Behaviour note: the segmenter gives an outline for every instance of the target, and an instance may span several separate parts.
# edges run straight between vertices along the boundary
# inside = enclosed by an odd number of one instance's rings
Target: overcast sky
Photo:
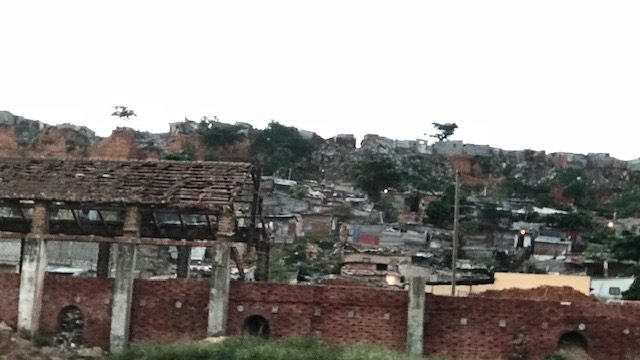
[[[461,127],[453,138],[510,149],[530,148],[550,151],[607,152],[624,159],[639,158],[640,107],[640,1],[537,0],[395,1],[302,1],[130,1],[1,0],[0,9],[0,110],[51,123],[67,122],[89,126],[100,135],[108,135],[115,126],[125,124],[110,116],[114,105],[128,105],[140,115],[126,124],[137,129],[165,133],[170,122],[216,115],[225,122],[243,121],[263,128],[271,119],[328,137],[340,133],[376,133],[398,139],[415,139],[432,130],[431,122],[456,122]]]

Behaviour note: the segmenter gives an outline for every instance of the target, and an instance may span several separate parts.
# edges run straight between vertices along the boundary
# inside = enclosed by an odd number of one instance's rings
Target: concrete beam
[[[134,281],[134,273],[138,246],[131,244],[118,244],[114,246],[115,254],[115,270],[114,287],[112,297],[111,325],[110,334],[110,351],[115,352],[124,350],[128,344],[129,338],[130,321]],[[131,207],[126,210],[124,225],[124,233],[129,236],[135,237],[139,237],[140,214],[137,207]]]
[[[410,354],[422,356],[423,352],[424,333],[425,301],[425,286],[426,282],[425,277],[417,277],[409,277],[409,300],[407,316],[407,350]]]
[[[221,242],[216,244],[211,248],[213,261],[210,288],[208,323],[208,336],[213,337],[226,335],[229,297],[230,279],[230,244],[226,242]]]
[[[39,322],[44,286],[44,279],[47,269],[46,242],[44,236],[48,231],[48,214],[47,205],[43,203],[36,203],[33,210],[31,234],[22,241],[21,256],[21,269],[20,288],[18,308],[18,329],[34,334],[39,331]]]

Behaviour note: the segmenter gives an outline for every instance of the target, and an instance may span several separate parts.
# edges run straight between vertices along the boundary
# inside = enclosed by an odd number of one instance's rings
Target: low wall
[[[474,357],[491,359],[511,357],[515,351],[534,359],[556,350],[560,337],[569,332],[579,333],[587,342],[589,354],[596,360],[622,359],[640,355],[640,305],[562,304],[558,302],[470,297],[456,298],[427,295],[425,311],[424,350],[426,355]],[[406,292],[361,287],[285,285],[260,283],[233,283],[231,287],[228,314],[228,335],[241,335],[248,317],[259,316],[268,321],[270,337],[313,336],[332,343],[355,342],[368,342],[402,351],[406,346],[408,296]],[[164,342],[185,339],[200,339],[206,337],[209,296],[209,280],[176,279],[163,281],[135,280],[131,322],[131,337],[133,341],[153,341]],[[113,280],[48,275],[45,280],[44,299],[41,317],[41,332],[52,334],[59,330],[60,314],[67,306],[74,306],[81,310],[85,319],[84,337],[87,344],[108,348]],[[0,274],[0,319],[15,328],[17,317],[19,274]]]

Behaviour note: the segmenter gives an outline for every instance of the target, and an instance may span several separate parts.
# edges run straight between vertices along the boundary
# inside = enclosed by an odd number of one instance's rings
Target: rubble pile
[[[72,350],[63,346],[54,347],[44,343],[45,338],[38,336],[29,340],[19,334],[15,333],[11,327],[2,322],[0,325],[0,359],[23,360],[57,360],[80,359],[102,359],[104,354],[101,348],[85,348],[79,347]]]
[[[559,287],[549,286],[541,286],[533,289],[519,289],[515,288],[502,290],[491,290],[474,296],[489,298],[516,299],[521,299],[541,301],[546,301],[569,302],[573,304],[591,304],[597,301],[596,300],[568,286]]]

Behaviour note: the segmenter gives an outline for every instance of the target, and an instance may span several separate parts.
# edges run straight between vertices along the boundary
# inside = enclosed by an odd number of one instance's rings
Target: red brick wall
[[[309,286],[298,286],[252,283],[254,284],[234,284],[231,288],[228,327],[230,335],[238,335],[242,333],[244,322],[250,316],[259,315],[265,318],[269,323],[272,337],[309,335],[319,337],[330,342],[370,342],[398,349],[404,349],[406,340],[406,308],[407,302],[405,293],[357,287]]]
[[[45,280],[42,309],[40,319],[40,331],[44,334],[56,334],[59,330],[60,314],[62,310],[68,306],[75,306],[80,309],[84,317],[84,339],[87,345],[108,348],[111,317],[111,297],[113,289],[113,279],[81,277],[73,277],[57,275],[47,275]]]
[[[18,309],[18,302],[20,282],[20,275],[16,273],[0,273],[0,321],[3,321],[15,329],[17,325]]]
[[[189,339],[201,339],[206,337],[207,331],[209,291],[209,280],[187,279],[174,279],[162,281],[136,279],[134,285],[131,320],[131,338],[135,341],[158,341],[162,342]]]
[[[519,334],[524,334],[529,360],[555,351],[560,337],[567,332],[578,331],[586,338],[591,356],[596,360],[622,359],[640,355],[640,306],[628,305],[576,304],[564,305],[557,302],[485,298],[459,298],[427,296],[424,341],[425,354],[481,358],[508,358],[514,350],[513,340]],[[405,349],[407,292],[348,286],[298,286],[258,283],[233,283],[230,295],[228,331],[230,335],[242,335],[245,320],[252,315],[260,315],[269,322],[271,337],[314,335],[331,343],[348,342],[368,342],[400,350]],[[135,280],[130,336],[135,341],[167,341],[205,338],[207,327],[209,287],[208,280],[176,279],[164,281]],[[80,308],[86,318],[85,335],[88,344],[108,347],[112,280],[106,279],[46,276],[41,326],[44,333],[57,332],[60,311],[71,304]],[[0,319],[15,327],[17,315],[18,274],[0,274]],[[585,330],[578,330],[582,323]]]
[[[622,359],[627,355],[640,355],[640,308],[625,306],[595,304],[583,305],[562,305],[558,302],[481,298],[459,298],[428,296],[426,304],[427,323],[425,327],[425,354],[446,356],[450,355],[485,358],[508,357],[514,350],[513,340],[518,332],[526,335],[529,358],[534,359],[553,352],[557,349],[558,341],[563,334],[574,331],[581,333],[587,340],[591,357],[597,360]],[[580,323],[586,326],[584,331],[579,330]],[[631,332],[625,336],[625,328]],[[502,320],[504,327],[499,325]]]

